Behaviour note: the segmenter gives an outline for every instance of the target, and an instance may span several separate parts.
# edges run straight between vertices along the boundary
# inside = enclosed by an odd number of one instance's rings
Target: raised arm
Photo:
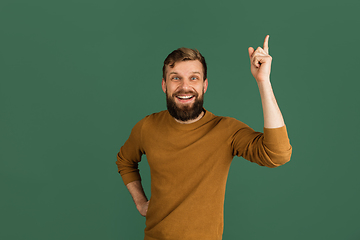
[[[271,68],[272,58],[269,54],[269,49],[268,45],[269,35],[267,35],[264,41],[263,48],[259,47],[255,50],[251,47],[248,49],[251,66],[251,70],[252,74],[256,80],[259,88],[262,103],[264,120],[264,128],[278,128],[284,126],[284,120],[274,95],[270,80],[270,76]]]

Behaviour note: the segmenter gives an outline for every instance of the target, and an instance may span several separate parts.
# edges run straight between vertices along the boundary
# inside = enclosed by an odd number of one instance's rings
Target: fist
[[[263,48],[259,47],[255,50],[251,47],[248,48],[249,55],[251,68],[251,72],[257,82],[265,81],[269,81],[270,79],[271,66],[272,58],[269,54],[269,49],[268,45],[269,35],[267,35],[264,41]]]

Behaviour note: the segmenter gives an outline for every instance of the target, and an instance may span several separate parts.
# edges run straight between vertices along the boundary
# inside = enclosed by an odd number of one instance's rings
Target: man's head
[[[207,70],[205,59],[198,51],[186,48],[181,48],[172,52],[165,60],[163,70],[162,88],[166,95],[168,112],[176,119],[182,121],[187,121],[196,119],[203,111],[203,96],[207,89],[208,83],[206,74]]]
[[[163,70],[163,79],[167,80],[166,79],[167,65],[169,68],[173,68],[177,62],[192,60],[196,60],[200,61],[203,67],[204,80],[207,79],[207,67],[205,59],[198,50],[191,49],[182,47],[170,53],[164,61]]]

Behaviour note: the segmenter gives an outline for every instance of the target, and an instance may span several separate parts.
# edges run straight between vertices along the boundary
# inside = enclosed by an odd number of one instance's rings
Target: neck
[[[185,124],[190,124],[196,122],[201,119],[204,115],[204,109],[199,115],[199,116],[194,119],[189,120],[185,121],[177,120],[179,119],[174,118],[176,122],[177,121],[178,123]]]

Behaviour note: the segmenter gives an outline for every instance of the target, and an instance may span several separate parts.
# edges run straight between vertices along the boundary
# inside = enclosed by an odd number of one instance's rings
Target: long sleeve
[[[142,129],[145,118],[136,124],[132,130],[130,135],[128,139],[122,147],[117,155],[117,159],[116,163],[118,167],[118,170],[122,178],[125,185],[133,181],[142,180],[139,173],[138,164],[141,160],[141,156],[145,153],[143,149],[142,142]]]
[[[291,156],[292,150],[287,133],[286,126],[282,126],[284,127],[269,129],[271,128],[264,128],[264,133],[256,132],[248,127],[243,128],[236,132],[234,136],[233,144],[234,150],[234,155],[241,156],[249,161],[254,162],[262,166],[265,166],[273,168],[284,164],[289,161]]]
[[[263,144],[267,154],[273,163],[277,166],[283,165],[284,164],[290,160],[292,152],[292,147],[289,140],[287,132],[286,126],[282,126],[284,127],[276,128],[264,128],[264,137]]]

